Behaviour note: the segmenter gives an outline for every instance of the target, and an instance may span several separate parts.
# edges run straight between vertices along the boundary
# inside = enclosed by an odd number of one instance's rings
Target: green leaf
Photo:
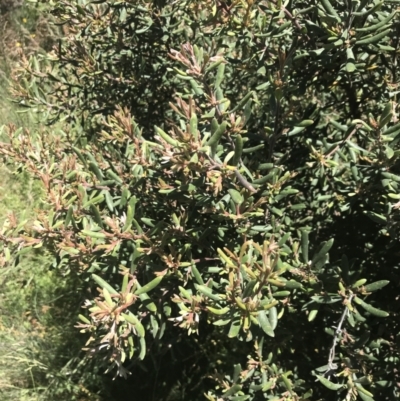
[[[358,383],[355,383],[355,385],[358,391],[358,396],[364,401],[374,401],[373,396],[373,395]]]
[[[95,274],[92,274],[92,278],[101,288],[106,289],[107,289],[110,294],[118,294],[118,292],[110,285],[104,280],[102,278]]]
[[[375,24],[362,27],[363,28],[357,28],[355,29],[358,34],[358,32],[367,33],[372,33],[377,31],[381,29],[381,28],[385,28],[397,12],[397,10],[385,17],[384,19],[383,19],[379,22]]]
[[[195,140],[199,139],[198,138],[198,122],[197,115],[194,113],[192,113],[190,121],[189,129]]]
[[[211,312],[212,314],[219,315],[223,315],[229,312],[230,310],[230,308],[229,307],[225,307],[220,309],[219,308],[215,308],[208,306],[207,305],[207,310]]]
[[[382,128],[386,125],[391,121],[393,115],[392,111],[393,107],[391,102],[390,102],[388,103],[387,103],[379,119],[379,127]]]
[[[285,288],[292,289],[301,289],[303,287],[302,284],[294,280],[290,280],[285,282]]]
[[[78,315],[78,316],[80,320],[86,324],[91,324],[90,320],[89,320],[84,316],[81,314]]]
[[[366,291],[371,292],[378,290],[384,287],[390,283],[390,281],[386,280],[381,280],[365,285],[364,288]]]
[[[121,288],[121,293],[125,293],[128,285],[129,279],[129,278],[128,274],[124,274],[123,279],[122,285]]]
[[[373,315],[380,317],[385,317],[389,316],[389,313],[376,308],[369,304],[368,304],[361,299],[356,296],[354,299],[355,303],[361,306],[368,312]]]
[[[317,315],[319,310],[319,306],[317,305],[313,307],[314,308],[310,310],[308,316],[308,321],[311,322],[315,319]]]
[[[317,263],[326,260],[326,257],[333,244],[334,240],[335,239],[329,239],[331,240],[322,243],[319,250],[314,256],[312,260],[312,264],[315,265],[319,264]]]
[[[360,279],[355,282],[351,287],[353,289],[357,288],[365,284],[367,280],[368,279],[362,278],[364,279]]]
[[[204,285],[204,282],[200,273],[195,264],[193,263],[190,267],[190,268],[192,275],[196,280],[198,284],[203,285]]]
[[[346,71],[350,73],[354,72],[356,70],[355,59],[352,49],[350,47],[346,49],[347,60],[346,65]]]
[[[82,230],[81,232],[84,236],[98,239],[102,239],[106,238],[106,235],[104,233],[100,232],[91,231],[87,230]]]
[[[240,331],[240,320],[235,320],[233,321],[232,321],[228,335],[229,338],[236,338]]]
[[[223,61],[222,58],[219,62],[219,64],[214,65],[214,68],[218,66],[218,68],[214,85],[216,86],[214,87],[220,87],[221,84],[224,78],[225,68],[225,63],[221,62]],[[208,69],[207,72],[209,71]]]
[[[266,334],[271,337],[274,337],[275,335],[274,331],[267,316],[267,314],[265,310],[262,310],[258,312],[257,319],[261,327]]]
[[[229,189],[228,192],[230,195],[232,199],[235,203],[239,205],[243,203],[244,199],[242,195],[237,190],[233,189]]]
[[[142,287],[137,289],[135,292],[135,295],[139,295],[150,292],[152,290],[158,286],[163,279],[164,276],[158,276],[152,280],[148,283]]]
[[[360,39],[356,41],[356,45],[367,45],[372,44],[378,42],[382,39],[389,35],[390,31],[391,33],[391,28],[388,29],[373,36],[369,35]]]
[[[327,379],[323,376],[319,375],[316,375],[316,376],[321,383],[330,390],[337,391],[343,388],[344,386],[344,384],[342,384],[334,383]]]
[[[302,230],[301,233],[301,253],[303,261],[306,264],[308,264],[309,260],[308,256],[309,244],[309,231],[307,230]]]
[[[231,396],[235,394],[241,390],[242,388],[242,386],[238,384],[234,384],[232,387],[223,393],[222,398],[226,398]]]
[[[283,381],[285,386],[291,395],[293,394],[293,387],[291,382],[288,378],[288,373],[284,373],[286,374],[281,375],[281,377]]]
[[[171,137],[164,131],[160,128],[156,126],[154,126],[156,133],[169,144],[175,147],[178,147],[179,143],[179,142]]]
[[[221,299],[222,298],[218,295],[213,293],[212,291],[213,290],[208,287],[204,285],[195,284],[195,287],[199,292],[207,297],[216,301],[220,301]]]
[[[230,112],[231,113],[233,113],[242,108],[253,95],[253,92],[251,91],[245,95],[240,101]]]
[[[157,312],[157,308],[156,304],[152,301],[147,293],[143,293],[139,295],[139,297],[141,301],[144,306],[145,307],[152,312],[155,313]],[[139,290],[141,287],[139,283],[137,282],[136,281],[136,285]]]
[[[243,139],[241,135],[239,133],[236,137],[235,142],[235,147],[234,156],[233,156],[231,165],[236,166],[239,164],[242,155],[243,149]]]
[[[142,360],[143,360],[146,354],[146,346],[145,337],[143,336],[144,337],[140,337],[139,341],[140,349],[139,359]]]
[[[329,15],[335,17],[335,19],[340,20],[340,18],[336,11],[332,5],[329,0],[320,0],[322,6],[328,14]]]
[[[223,121],[218,127],[214,133],[211,137],[207,142],[206,145],[210,146],[211,147],[216,146],[219,142],[221,138],[225,131],[228,124],[226,121]],[[214,119],[215,121],[217,120],[215,119]]]
[[[307,127],[315,123],[314,122],[314,121],[309,119],[305,119],[307,120],[304,120],[300,122],[296,123],[296,127]]]
[[[108,306],[112,308],[115,306],[115,305],[112,300],[109,292],[106,287],[104,288],[103,289],[103,295]]]
[[[134,326],[140,338],[145,336],[145,330],[142,324],[136,316],[130,312],[128,314],[122,313],[121,314],[121,315],[126,321]]]
[[[271,308],[270,307],[268,316],[270,324],[270,325],[273,331],[277,326],[278,320],[277,313],[277,309],[275,306]]]
[[[68,210],[66,215],[64,223],[65,227],[69,227],[68,226],[71,221],[71,218],[73,214],[73,212],[74,210],[72,205],[71,205]]]
[[[387,220],[385,216],[381,215],[371,211],[365,211],[364,213],[373,221],[376,223],[385,225],[387,224]]]

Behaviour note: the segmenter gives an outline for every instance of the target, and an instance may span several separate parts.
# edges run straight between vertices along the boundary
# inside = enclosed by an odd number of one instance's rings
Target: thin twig
[[[310,40],[310,38],[307,33],[304,33],[302,29],[302,28],[297,20],[298,19],[294,16],[292,14],[286,7],[282,5],[281,7],[281,11],[282,9],[286,15],[290,20],[296,27],[300,32],[301,34],[305,36],[307,40]],[[274,3],[272,4],[277,5],[277,2],[275,1],[272,2]]]
[[[339,144],[328,153],[325,156],[325,158],[328,158],[333,154],[346,142],[357,132],[358,127],[355,127],[340,144]]]
[[[250,191],[250,192],[254,193],[258,192],[257,191],[245,178],[236,168],[235,173],[235,174],[238,180],[242,185],[244,187]]]
[[[337,364],[333,362],[335,358],[335,349],[342,331],[342,327],[349,312],[349,308],[345,304],[345,308],[342,314],[339,322],[336,328],[333,340],[333,343],[329,353],[328,363],[328,367],[329,369],[325,374],[329,372],[334,371],[338,368]],[[347,303],[350,303],[354,296],[354,294],[351,294],[348,299]]]
[[[254,193],[258,192],[246,179],[236,168],[234,172],[240,184],[245,188],[251,192]],[[213,159],[207,154],[206,155],[207,157],[212,164],[212,168],[220,170],[222,169],[222,165]]]
[[[305,36],[307,40],[310,40],[310,38],[307,34],[307,33],[304,34],[302,28],[295,17],[283,6],[282,5],[282,9],[287,16],[291,21],[297,28],[300,32],[301,34],[306,35]]]

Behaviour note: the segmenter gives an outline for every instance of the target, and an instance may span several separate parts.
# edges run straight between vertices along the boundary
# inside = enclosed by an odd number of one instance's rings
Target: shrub
[[[398,14],[391,1],[318,2],[313,0],[290,2],[193,2],[182,0],[173,2],[57,1],[52,11],[60,24],[68,25],[68,33],[50,58],[33,57],[19,74],[15,90],[22,104],[46,112],[48,124],[61,119],[68,124],[60,137],[5,128],[1,152],[20,167],[32,173],[44,183],[49,211],[40,213],[31,233],[13,221],[3,230],[4,264],[11,263],[21,250],[42,246],[54,255],[54,264],[65,274],[78,274],[95,286],[77,325],[88,337],[87,350],[123,378],[133,371],[132,385],[143,399],[275,400],[332,399],[354,400],[391,399],[398,397],[398,308],[397,304],[398,256],[394,250],[398,240],[398,136],[396,56],[398,48]]]

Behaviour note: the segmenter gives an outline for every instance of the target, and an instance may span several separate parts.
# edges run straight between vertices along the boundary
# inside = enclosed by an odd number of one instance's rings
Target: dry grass
[[[86,369],[82,362],[79,366],[81,343],[82,339],[74,328],[75,318],[79,311],[79,300],[76,295],[79,284],[61,276],[58,272],[50,269],[51,260],[42,249],[23,256],[17,265],[10,264],[7,268],[0,268],[0,400],[4,401],[99,400],[100,398],[86,390],[89,383],[101,388],[101,379],[97,379],[94,368]],[[21,109],[12,101],[9,89],[9,79],[14,65],[23,57],[50,50],[54,42],[55,35],[53,29],[46,16],[41,10],[22,8],[7,16],[0,16],[0,126],[9,124],[34,130],[41,128],[33,124],[36,119],[28,112],[21,114]],[[34,220],[35,209],[42,207],[40,201],[42,190],[41,184],[25,173],[18,173],[8,160],[0,161],[0,231],[9,213],[14,213],[19,220]]]

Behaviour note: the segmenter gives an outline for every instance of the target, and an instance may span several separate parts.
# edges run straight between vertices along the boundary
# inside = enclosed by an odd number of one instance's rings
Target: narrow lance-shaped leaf
[[[301,244],[302,258],[304,263],[308,264],[309,260],[308,256],[309,242],[309,232],[306,230],[302,230],[301,235]]]
[[[392,110],[392,103],[390,102],[388,102],[385,107],[379,119],[379,127],[382,128],[386,125],[391,121],[393,115]]]
[[[387,218],[384,216],[371,211],[365,211],[365,213],[370,219],[376,223],[386,225],[387,223]]]
[[[338,14],[337,13],[335,9],[332,5],[329,0],[321,0],[321,4],[322,6],[328,14],[334,17],[338,20],[340,19]]]
[[[283,381],[285,386],[291,395],[293,394],[293,387],[291,382],[288,376],[290,372],[283,374],[281,377]]]
[[[385,317],[389,316],[389,313],[376,308],[369,304],[368,304],[361,299],[356,296],[354,299],[355,303],[359,305],[365,309],[368,312],[373,315],[380,317]]]
[[[229,338],[236,338],[240,331],[240,322],[239,320],[235,320],[233,321],[232,321],[228,335]]]
[[[311,322],[315,319],[318,313],[319,309],[319,305],[313,305],[312,309],[309,312],[308,317],[308,321]]]
[[[123,181],[113,170],[109,169],[106,172],[107,176],[112,180],[116,182],[118,184],[122,184],[123,182]]]
[[[129,280],[129,276],[130,275],[126,274],[123,276],[123,280],[121,288],[121,292],[124,293],[126,292]]]
[[[117,294],[118,292],[110,285],[104,280],[102,278],[95,274],[92,274],[92,277],[94,281],[96,281],[97,284],[101,286],[100,287],[104,289],[104,288],[107,289],[110,294]]]
[[[193,136],[196,141],[198,138],[198,122],[197,115],[194,113],[192,113],[190,121],[190,132]]]
[[[122,313],[121,314],[122,316],[126,321],[134,326],[139,336],[140,337],[144,337],[145,333],[145,330],[142,324],[139,320],[133,313],[129,312],[128,314]]]
[[[357,382],[356,381],[355,385],[358,391],[358,393],[364,401],[373,401],[373,394],[363,387],[361,383]],[[365,395],[367,397],[362,397],[361,394]]]
[[[65,227],[69,227],[68,226],[71,221],[71,218],[73,213],[73,209],[74,210],[72,205],[71,205],[68,210],[66,215],[64,225],[65,223]]]
[[[245,95],[239,102],[230,112],[233,113],[242,108],[251,97],[253,96],[253,92],[251,91]]]
[[[194,277],[198,284],[203,285],[204,285],[204,282],[202,277],[199,271],[194,263],[193,263],[190,268],[193,277]]]
[[[316,376],[323,385],[329,389],[335,391],[337,391],[343,388],[344,386],[343,384],[335,383],[332,382],[323,376],[319,375],[316,375]]]
[[[89,161],[89,169],[96,175],[97,179],[101,181],[102,179],[103,181],[104,177],[97,163],[93,157],[93,161]]]
[[[220,257],[227,265],[232,267],[236,267],[236,266],[233,262],[222,250],[223,249],[217,248],[217,251]]]
[[[140,349],[139,358],[141,360],[143,360],[146,354],[146,345],[145,338],[143,335],[139,340]]]
[[[242,386],[238,384],[234,384],[232,387],[223,393],[222,398],[225,398],[230,397],[238,392],[242,389]]]
[[[139,295],[139,298],[144,306],[149,310],[154,313],[157,312],[157,307],[156,305],[151,299],[147,293],[148,292],[146,292]],[[137,282],[136,281],[136,285],[139,290],[141,287],[139,283]]]
[[[323,260],[333,245],[334,239],[330,239],[330,240],[323,243],[320,249],[317,253],[313,258],[312,261],[313,265],[315,265],[321,260]]]
[[[133,220],[134,214],[134,213],[133,209],[131,205],[128,205],[126,217],[124,226],[123,227],[122,232],[126,232],[131,226]]]
[[[240,375],[242,371],[242,368],[240,364],[236,364],[235,366],[234,364],[234,371],[232,379],[233,382],[237,382],[240,378]]]
[[[115,305],[112,300],[109,292],[107,289],[108,288],[103,288],[103,295],[108,306],[110,307],[114,307]]]
[[[229,312],[230,310],[230,308],[228,307],[226,307],[219,309],[208,306],[207,305],[207,310],[216,315],[223,315]]]
[[[229,189],[228,192],[230,195],[232,199],[235,203],[235,204],[239,205],[243,203],[244,199],[242,195],[237,190],[233,189]]]
[[[78,315],[78,316],[81,321],[87,324],[91,324],[90,319],[89,321],[86,317],[81,314]]]
[[[391,281],[385,280],[380,280],[366,285],[365,284],[364,288],[366,291],[371,292],[378,290],[386,286]]]
[[[225,69],[225,65],[224,63],[220,63],[218,66],[218,68],[214,85],[216,86],[214,87],[220,87],[221,82],[222,83],[224,76]]]
[[[221,299],[222,298],[218,295],[213,293],[211,289],[208,287],[204,285],[195,284],[196,289],[202,294],[209,298],[214,300],[216,301],[220,301]]]
[[[226,121],[223,121],[218,127],[207,143],[208,146],[213,147],[217,145],[225,131],[228,124]]]
[[[235,141],[235,145],[234,156],[233,156],[231,165],[236,166],[239,164],[242,155],[243,149],[243,139],[241,135],[239,133],[236,137]]]
[[[365,45],[372,44],[378,42],[382,39],[386,37],[391,31],[390,27],[389,29],[372,36],[368,36],[359,40],[356,41],[356,45]]]
[[[362,278],[364,279],[360,279],[355,282],[352,286],[353,289],[357,288],[365,284],[367,280],[368,279]]]
[[[397,12],[397,10],[390,14],[379,22],[375,24],[366,26],[360,28],[356,28],[355,30],[356,32],[371,33],[378,31],[381,28],[386,27],[391,20]]]
[[[269,309],[269,314],[268,316],[269,320],[272,330],[276,330],[275,329],[277,326],[278,321],[277,314],[277,308],[274,306]]]
[[[144,293],[148,293],[149,292],[159,285],[163,278],[163,276],[158,276],[142,287],[137,289],[135,292],[135,295],[140,295]]]
[[[176,147],[179,145],[179,142],[168,135],[165,131],[160,128],[156,126],[155,127],[156,133],[169,144]]]
[[[266,334],[271,337],[274,337],[275,335],[274,331],[272,327],[265,311],[263,310],[261,311],[259,311],[257,318],[258,321],[261,327]]]
[[[353,53],[352,48],[348,47],[346,51],[347,58],[346,67],[346,71],[350,73],[354,72],[356,69],[355,62],[355,58]]]

